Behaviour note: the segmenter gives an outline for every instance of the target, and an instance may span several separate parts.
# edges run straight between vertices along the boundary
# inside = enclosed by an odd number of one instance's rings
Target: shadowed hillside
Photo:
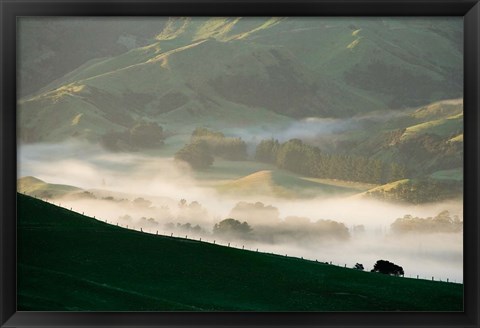
[[[157,236],[116,227],[18,193],[18,310],[76,311],[80,310],[103,311],[138,311],[157,310],[204,311],[219,310],[274,311],[462,311],[463,285],[403,278],[347,269],[316,262],[231,248],[185,239]]]

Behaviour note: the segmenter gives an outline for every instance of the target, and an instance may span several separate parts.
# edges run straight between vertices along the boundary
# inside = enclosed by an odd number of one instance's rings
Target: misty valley
[[[140,298],[141,309],[216,310],[353,310],[340,298],[351,293],[370,299],[364,309],[438,309],[429,301],[414,303],[384,304],[372,295],[336,289],[333,303],[315,301],[305,308],[293,302],[274,304],[260,297],[257,305],[248,292],[238,290],[238,299],[215,299],[216,284],[203,301],[189,277],[178,281],[177,291],[192,287],[192,296],[177,295],[166,287],[151,291],[132,278],[136,273],[146,279],[175,273],[172,268],[192,265],[199,278],[216,259],[251,268],[252,279],[244,286],[256,286],[265,268],[286,265],[284,282],[305,272],[306,287],[320,274],[328,274],[354,286],[356,278],[368,284],[387,278],[428,293],[433,283],[449,283],[436,291],[448,293],[443,310],[460,306],[456,288],[463,285],[463,176],[462,23],[454,19],[238,18],[190,18],[110,20],[53,19],[49,20],[26,18],[21,21],[18,116],[18,181],[21,254],[26,257],[21,267],[21,293],[24,309],[38,309],[37,294],[52,291],[27,277],[58,276],[66,287],[87,284],[94,295],[108,295],[97,291],[102,280],[88,266],[109,256],[106,248],[130,255],[107,260],[132,269],[132,277],[103,283],[117,293],[128,280],[136,295],[165,296],[152,303]],[[86,293],[64,306],[52,297],[45,309],[110,309],[89,301]],[[73,249],[78,237],[79,249],[93,253],[57,253],[66,258],[48,267],[38,259],[64,243]],[[170,268],[156,257],[158,268],[140,269],[159,250],[155,243],[164,247]],[[379,259],[399,265],[389,274],[378,274]],[[81,283],[67,268],[73,264],[90,272]],[[49,247],[35,231],[38,226],[53,239]],[[86,35],[96,27],[102,33],[83,37],[81,46],[74,43],[75,36]],[[132,310],[127,303],[117,303],[119,309]],[[61,47],[51,39],[54,35],[64,41]],[[39,246],[37,258],[28,251]]]
[[[194,130],[190,136],[181,136],[189,142],[173,153],[168,155],[162,147],[168,147],[169,137],[158,146],[148,147],[147,153],[111,151],[101,146],[72,141],[61,144],[26,145],[21,148],[22,177],[18,181],[19,192],[34,196],[123,227],[148,233],[183,237],[268,252],[306,258],[350,267],[359,262],[370,268],[379,259],[394,259],[405,267],[408,276],[462,281],[462,182],[457,180],[426,178],[407,179],[405,168],[397,169],[397,164],[387,165],[380,161],[358,156],[326,155],[326,160],[338,163],[322,164],[323,156],[319,148],[305,144],[298,138],[282,143],[275,139],[245,142],[242,137],[230,136],[203,128]],[[313,170],[323,168],[328,172],[311,173],[307,164],[313,165]],[[336,179],[336,175],[350,175],[352,180]],[[302,159],[302,150],[308,155]],[[226,140],[226,146],[219,140]]]

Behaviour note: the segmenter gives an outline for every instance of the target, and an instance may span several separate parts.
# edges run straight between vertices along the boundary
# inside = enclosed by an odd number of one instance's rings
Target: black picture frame
[[[243,327],[277,326],[286,327],[312,326],[329,327],[479,327],[479,259],[480,240],[478,203],[479,199],[479,145],[480,133],[479,98],[479,29],[480,5],[477,0],[409,0],[405,1],[357,0],[280,0],[276,1],[194,0],[137,1],[133,0],[102,1],[20,1],[0,0],[1,19],[1,82],[0,141],[1,145],[0,178],[0,245],[1,249],[0,282],[0,327],[7,327],[160,327],[201,326],[224,327],[228,326]],[[260,313],[226,312],[204,313],[164,312],[94,312],[90,313],[66,312],[17,312],[16,307],[16,180],[17,176],[16,147],[16,19],[20,16],[462,16],[464,20],[464,182],[464,290],[465,300],[463,312],[394,312]]]

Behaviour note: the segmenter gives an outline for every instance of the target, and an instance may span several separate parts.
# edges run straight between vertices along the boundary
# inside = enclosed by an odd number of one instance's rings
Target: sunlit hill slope
[[[194,125],[205,125],[227,128],[258,124],[284,124],[292,119],[312,116],[329,117],[345,117],[374,110],[396,109],[416,106],[447,98],[461,97],[462,81],[461,25],[453,19],[435,23],[427,20],[377,19],[327,19],[320,21],[315,19],[267,18],[209,18],[187,19],[178,18],[168,21],[146,45],[104,58],[96,58],[78,67],[71,67],[70,72],[19,101],[20,136],[23,141],[29,142],[62,140],[71,136],[95,140],[109,131],[122,131],[141,119],[155,121],[170,130],[189,129]]]

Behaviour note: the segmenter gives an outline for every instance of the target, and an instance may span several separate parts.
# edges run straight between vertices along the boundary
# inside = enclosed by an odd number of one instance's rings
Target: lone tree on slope
[[[378,260],[375,264],[373,270],[372,268],[371,272],[378,272],[384,274],[399,276],[403,276],[404,275],[404,271],[402,267],[395,264],[386,260]]]
[[[357,263],[356,263],[354,267],[354,269],[362,271],[364,270],[364,268],[363,264]]]

